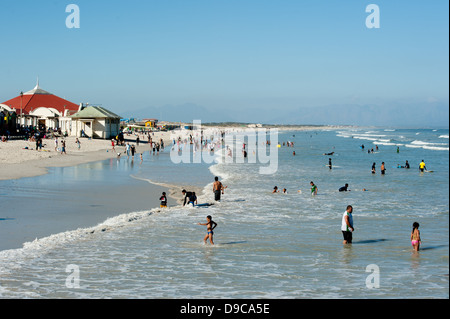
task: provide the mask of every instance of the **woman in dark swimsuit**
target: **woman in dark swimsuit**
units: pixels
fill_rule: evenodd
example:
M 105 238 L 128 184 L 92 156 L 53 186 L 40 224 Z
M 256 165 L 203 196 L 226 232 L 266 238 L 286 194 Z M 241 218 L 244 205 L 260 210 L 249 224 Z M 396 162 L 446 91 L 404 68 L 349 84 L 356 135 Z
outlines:
M 205 218 L 207 219 L 207 223 L 198 223 L 198 225 L 208 226 L 207 227 L 207 234 L 204 238 L 204 239 L 205 245 L 208 238 L 209 238 L 211 244 L 214 245 L 213 240 L 213 229 L 216 228 L 217 225 L 218 224 L 213 221 L 211 216 L 209 215 Z

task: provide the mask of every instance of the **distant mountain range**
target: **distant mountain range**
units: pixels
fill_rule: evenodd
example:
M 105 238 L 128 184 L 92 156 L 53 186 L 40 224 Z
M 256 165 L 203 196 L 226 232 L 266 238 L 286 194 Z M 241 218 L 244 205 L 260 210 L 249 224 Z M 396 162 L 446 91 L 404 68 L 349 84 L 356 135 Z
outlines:
M 338 105 L 331 105 L 316 107 L 306 107 L 295 109 L 287 109 L 241 108 L 213 109 L 190 103 L 179 105 L 167 105 L 159 107 L 149 107 L 121 113 L 122 117 L 147 118 L 156 118 L 160 120 L 175 122 L 191 122 L 195 120 L 200 120 L 204 123 L 211 122 L 238 122 L 251 123 L 274 124 L 319 125 L 348 125 L 371 126 L 392 126 L 449 127 L 449 103 L 435 102 L 428 103 L 419 104 L 375 105 L 358 105 L 354 104 Z

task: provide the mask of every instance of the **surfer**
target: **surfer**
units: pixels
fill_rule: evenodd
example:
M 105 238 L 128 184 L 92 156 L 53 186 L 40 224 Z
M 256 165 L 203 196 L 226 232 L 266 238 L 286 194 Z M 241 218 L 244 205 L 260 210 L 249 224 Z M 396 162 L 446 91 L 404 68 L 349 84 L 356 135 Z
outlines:
M 349 190 L 348 190 L 348 186 L 349 186 L 347 182 L 345 185 L 346 186 L 343 186 L 339 188 L 339 192 L 348 191 L 351 191 Z
M 408 160 L 406 160 L 405 167 L 405 168 L 409 169 L 410 167 L 410 163 L 409 165 Z
M 422 160 L 422 161 L 419 165 L 419 170 L 422 172 L 424 172 L 424 170 L 427 170 L 424 160 Z
M 207 234 L 204 238 L 204 243 L 206 244 L 207 239 L 209 238 L 211 244 L 214 245 L 213 240 L 213 230 L 216 228 L 217 224 L 217 223 L 213 221 L 211 216 L 209 215 L 206 217 L 207 221 L 206 223 L 198 223 L 198 225 L 199 225 L 207 226 Z
M 187 202 L 189 202 L 191 197 L 192 197 L 193 192 L 187 192 L 184 188 L 182 191 L 183 196 L 185 196 L 184 199 L 183 206 L 185 206 Z

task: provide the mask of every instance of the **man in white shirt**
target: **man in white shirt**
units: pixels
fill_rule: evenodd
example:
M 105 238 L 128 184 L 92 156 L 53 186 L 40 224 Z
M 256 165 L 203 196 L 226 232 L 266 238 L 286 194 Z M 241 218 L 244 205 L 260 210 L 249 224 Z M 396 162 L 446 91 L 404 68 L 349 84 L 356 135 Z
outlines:
M 343 235 L 344 239 L 343 244 L 351 244 L 352 242 L 352 232 L 354 231 L 352 213 L 353 209 L 351 205 L 348 205 L 346 210 L 343 215 L 341 228 Z

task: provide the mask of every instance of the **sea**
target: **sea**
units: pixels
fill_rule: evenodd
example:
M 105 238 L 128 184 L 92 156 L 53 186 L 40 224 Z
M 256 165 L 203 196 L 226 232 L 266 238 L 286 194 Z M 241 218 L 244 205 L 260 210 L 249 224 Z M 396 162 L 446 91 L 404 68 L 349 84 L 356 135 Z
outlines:
M 84 193 L 76 179 L 94 178 L 98 194 L 88 194 L 80 197 L 96 212 L 101 212 L 106 196 L 119 197 L 128 188 L 138 187 L 143 189 L 152 182 L 161 185 L 191 185 L 203 189 L 197 202 L 213 204 L 209 206 L 183 207 L 169 200 L 169 208 L 145 208 L 146 198 L 160 196 L 143 192 L 114 216 L 93 224 L 29 241 L 20 248 L 0 250 L 0 298 L 75 298 L 178 299 L 182 298 L 219 299 L 449 299 L 449 129 L 423 129 L 346 127 L 311 130 L 280 130 L 270 133 L 243 132 L 248 157 L 237 160 L 237 154 L 241 154 L 243 145 L 217 150 L 214 162 L 175 163 L 169 152 L 165 151 L 156 156 L 145 152 L 142 163 L 131 166 L 127 159 L 101 161 L 95 170 L 87 164 L 78 166 L 76 175 L 71 174 L 66 188 L 62 176 L 67 176 L 74 168 L 51 169 L 45 178 L 60 181 L 62 186 L 50 190 L 52 195 L 58 197 L 58 189 L 79 188 L 78 193 Z M 353 243 L 344 245 L 341 229 L 342 216 L 348 205 L 353 205 Z M 207 228 L 197 223 L 205 223 L 208 215 L 218 224 L 214 232 L 214 245 L 203 242 Z M 412 250 L 410 236 L 413 222 L 418 222 L 422 242 L 418 253 Z M 216 175 L 226 188 L 220 201 L 213 200 L 212 183 Z M 260 168 L 269 166 L 268 162 L 260 161 L 258 155 L 263 148 L 275 171 L 263 173 Z M 14 183 L 17 192 L 24 188 L 19 184 L 40 181 L 38 177 Z M 14 205 L 16 209 L 37 198 L 23 198 Z M 43 195 L 49 187 L 38 182 L 38 192 Z M 427 171 L 419 172 L 419 162 L 426 162 Z M 311 194 L 311 181 L 319 188 L 316 195 Z M 383 161 L 387 170 L 383 176 L 379 170 Z M 15 214 L 3 210 L 2 214 L 13 219 Z M 58 211 L 52 211 L 50 218 L 58 219 Z M 374 162 L 376 166 L 375 175 L 370 171 Z M 402 168 L 407 160 L 410 165 L 410 169 Z M 348 191 L 338 192 L 347 183 Z M 276 185 L 281 192 L 272 193 Z M 12 221 L 4 218 L 0 223 L 7 223 Z

